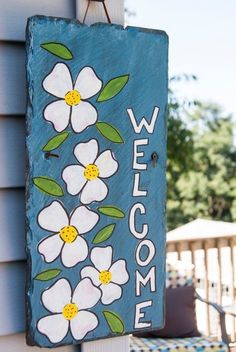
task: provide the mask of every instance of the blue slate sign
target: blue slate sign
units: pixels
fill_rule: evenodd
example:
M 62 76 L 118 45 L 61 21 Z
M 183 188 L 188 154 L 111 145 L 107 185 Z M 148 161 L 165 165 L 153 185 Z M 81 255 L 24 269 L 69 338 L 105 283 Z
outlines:
M 28 89 L 27 134 L 28 170 L 27 179 L 27 243 L 26 247 L 28 260 L 27 301 L 27 343 L 47 347 L 53 347 L 159 328 L 163 326 L 165 272 L 165 195 L 167 72 L 168 38 L 165 32 L 106 24 L 96 24 L 90 27 L 75 21 L 34 15 L 28 22 L 27 33 L 27 71 Z

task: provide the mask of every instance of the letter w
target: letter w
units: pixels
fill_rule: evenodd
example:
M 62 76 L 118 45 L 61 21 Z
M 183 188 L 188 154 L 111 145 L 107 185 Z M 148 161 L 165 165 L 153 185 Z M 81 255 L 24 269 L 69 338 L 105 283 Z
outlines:
M 151 118 L 151 122 L 150 123 L 148 123 L 144 116 L 139 124 L 138 125 L 132 109 L 127 109 L 127 112 L 129 116 L 131 122 L 133 126 L 134 130 L 136 134 L 140 134 L 143 127 L 145 127 L 148 133 L 151 134 L 152 134 L 154 129 L 157 118 L 158 117 L 159 109 L 158 107 L 154 107 L 153 113 Z

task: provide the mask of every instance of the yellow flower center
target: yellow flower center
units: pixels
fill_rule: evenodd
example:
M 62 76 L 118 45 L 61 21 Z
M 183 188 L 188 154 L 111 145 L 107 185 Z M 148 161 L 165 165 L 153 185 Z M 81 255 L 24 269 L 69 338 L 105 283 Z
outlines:
M 67 243 L 71 243 L 75 241 L 75 240 L 79 234 L 77 230 L 74 226 L 65 226 L 60 230 L 59 234 L 62 240 Z
M 64 98 L 67 105 L 72 106 L 77 105 L 79 104 L 81 100 L 81 96 L 79 92 L 76 90 L 72 90 L 68 92 L 67 92 Z
M 72 303 L 68 303 L 70 304 L 66 304 L 63 309 L 62 313 L 65 319 L 70 320 L 71 320 L 77 315 L 79 310 L 76 304 Z
M 94 164 L 90 164 L 86 166 L 84 173 L 85 178 L 90 181 L 91 180 L 92 180 L 96 179 L 99 175 L 99 171 L 98 167 Z
M 109 284 L 112 279 L 112 273 L 109 271 L 104 270 L 106 271 L 101 271 L 99 275 L 99 279 L 102 284 L 104 285 Z

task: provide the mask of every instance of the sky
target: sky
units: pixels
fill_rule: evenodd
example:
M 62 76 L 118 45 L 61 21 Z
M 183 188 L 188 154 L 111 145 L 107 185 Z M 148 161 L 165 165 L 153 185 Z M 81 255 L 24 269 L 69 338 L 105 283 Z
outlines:
M 236 120 L 236 0 L 151 0 L 127 0 L 126 5 L 130 11 L 134 11 L 137 15 L 127 18 L 128 25 L 165 30 L 169 36 L 169 75 L 171 76 L 183 73 L 196 75 L 199 78 L 197 82 L 181 84 L 179 90 L 182 96 L 208 102 L 215 102 L 221 105 L 226 113 L 233 113 Z

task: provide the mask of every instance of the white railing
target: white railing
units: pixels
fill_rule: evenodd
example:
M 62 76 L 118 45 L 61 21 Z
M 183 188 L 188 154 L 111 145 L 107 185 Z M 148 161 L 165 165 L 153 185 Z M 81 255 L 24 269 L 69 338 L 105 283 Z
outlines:
M 186 263 L 186 265 L 194 264 L 194 280 L 197 289 L 202 296 L 208 300 L 214 301 L 224 306 L 235 303 L 236 295 L 236 235 L 217 235 L 213 237 L 212 235 L 207 236 L 196 235 L 192 236 L 180 235 L 173 232 L 167 235 L 167 258 L 180 260 Z M 218 334 L 217 328 L 216 317 L 212 309 L 208 307 L 204 307 L 202 303 L 197 303 L 197 317 L 199 329 L 204 333 L 208 335 L 214 335 Z M 227 330 L 231 336 L 232 341 L 235 341 L 235 331 L 236 323 L 233 317 L 227 316 L 226 322 L 227 324 Z

